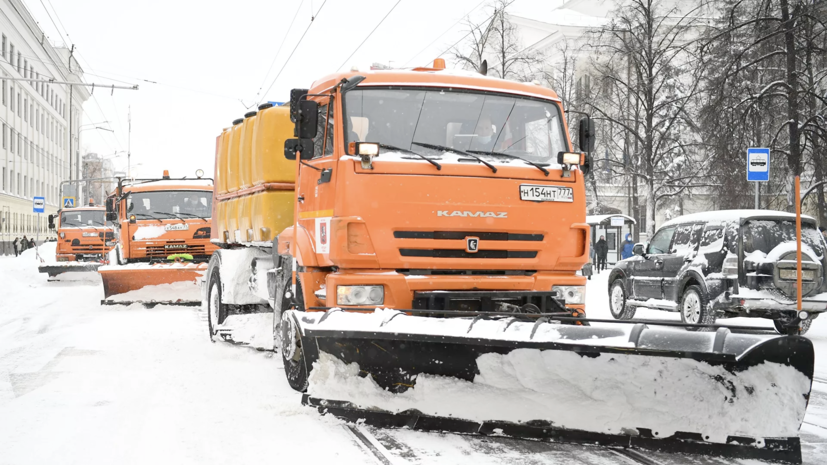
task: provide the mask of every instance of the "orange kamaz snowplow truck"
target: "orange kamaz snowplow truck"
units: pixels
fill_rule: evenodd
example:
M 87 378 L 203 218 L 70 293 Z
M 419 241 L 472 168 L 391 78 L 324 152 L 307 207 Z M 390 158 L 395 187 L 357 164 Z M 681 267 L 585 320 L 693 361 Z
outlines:
M 152 305 L 160 303 L 183 305 L 196 305 L 200 303 L 198 280 L 203 276 L 210 258 L 216 247 L 210 242 L 213 188 L 212 179 L 202 179 L 203 172 L 198 169 L 197 178 L 171 179 L 166 170 L 162 178 L 148 179 L 119 179 L 117 189 L 106 201 L 107 219 L 114 223 L 117 240 L 110 265 L 99 268 L 103 283 L 105 297 L 102 304 L 122 304 L 136 302 Z
M 48 226 L 50 230 L 56 230 L 57 240 L 55 262 L 40 265 L 38 270 L 42 273 L 47 273 L 50 278 L 69 272 L 95 272 L 102 265 L 106 263 L 109 251 L 114 247 L 114 232 L 111 224 L 107 224 L 105 217 L 105 210 L 103 206 L 96 206 L 91 198 L 88 206 L 82 207 L 61 209 L 54 215 L 48 215 Z
M 689 331 L 584 318 L 585 278 L 576 273 L 588 259 L 585 189 L 590 157 L 571 146 L 561 100 L 550 88 L 500 80 L 474 73 L 447 71 L 439 59 L 432 68 L 333 74 L 291 93 L 289 107 L 264 105 L 223 131 L 217 141 L 214 240 L 221 248 L 211 258 L 203 293 L 211 336 L 233 337 L 224 320 L 233 313 L 272 311 L 274 344 L 281 353 L 288 384 L 304 394 L 303 403 L 340 417 L 384 426 L 559 440 L 794 461 L 801 458 L 798 436 L 813 373 L 813 345 L 804 337 L 731 334 L 729 329 L 689 325 Z M 593 122 L 580 120 L 579 150 L 590 151 L 594 138 Z M 760 417 L 770 408 L 772 422 Z

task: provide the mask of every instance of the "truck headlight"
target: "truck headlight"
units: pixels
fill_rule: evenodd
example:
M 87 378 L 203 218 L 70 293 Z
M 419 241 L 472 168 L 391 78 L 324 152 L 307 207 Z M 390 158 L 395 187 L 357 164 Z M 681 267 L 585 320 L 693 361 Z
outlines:
M 381 305 L 384 301 L 384 290 L 383 286 L 337 286 L 337 305 L 349 305 L 353 306 L 364 305 Z
M 564 299 L 566 304 L 585 304 L 585 286 L 553 286 L 551 290 L 556 291 L 558 295 Z

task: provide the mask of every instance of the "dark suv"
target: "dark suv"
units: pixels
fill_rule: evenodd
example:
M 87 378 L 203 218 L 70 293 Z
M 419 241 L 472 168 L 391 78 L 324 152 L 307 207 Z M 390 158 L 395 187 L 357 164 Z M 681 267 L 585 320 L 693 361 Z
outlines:
M 795 215 L 783 212 L 760 210 L 728 210 L 687 215 L 669 221 L 660 227 L 648 244 L 635 244 L 634 256 L 617 263 L 610 274 L 608 288 L 611 314 L 617 319 L 632 319 L 638 307 L 680 312 L 683 323 L 712 324 L 717 318 L 738 317 L 756 317 L 772 319 L 778 332 L 786 332 L 786 326 L 796 317 L 796 254 Z M 802 216 L 802 241 L 803 311 L 799 330 L 802 334 L 808 330 L 813 319 L 827 309 L 826 244 L 812 217 Z

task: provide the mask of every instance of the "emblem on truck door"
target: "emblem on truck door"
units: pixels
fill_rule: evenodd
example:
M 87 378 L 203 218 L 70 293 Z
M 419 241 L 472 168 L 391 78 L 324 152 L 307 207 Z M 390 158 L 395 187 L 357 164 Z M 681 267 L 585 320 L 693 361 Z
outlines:
M 475 237 L 466 237 L 466 252 L 470 253 L 474 253 L 478 252 L 479 244 L 479 238 Z

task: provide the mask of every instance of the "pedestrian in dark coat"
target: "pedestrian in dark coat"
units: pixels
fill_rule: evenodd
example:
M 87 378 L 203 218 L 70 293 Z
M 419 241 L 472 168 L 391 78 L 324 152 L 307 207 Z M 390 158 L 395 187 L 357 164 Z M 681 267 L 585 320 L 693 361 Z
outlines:
M 20 238 L 16 237 L 13 242 L 13 249 L 14 247 L 15 256 L 19 256 L 20 250 L 19 252 Z
M 35 248 L 36 246 L 35 240 L 32 237 L 29 242 L 29 248 Z
M 21 244 L 21 253 L 28 249 L 29 245 L 29 242 L 26 236 L 24 234 Z
M 632 235 L 627 233 L 626 239 L 623 243 L 621 254 L 621 259 L 625 259 L 629 258 L 633 256 L 634 243 L 632 240 Z
M 597 267 L 598 273 L 601 271 L 606 269 L 607 267 L 608 244 L 605 240 L 604 236 L 600 236 L 599 240 L 595 245 L 595 254 L 597 258 Z

